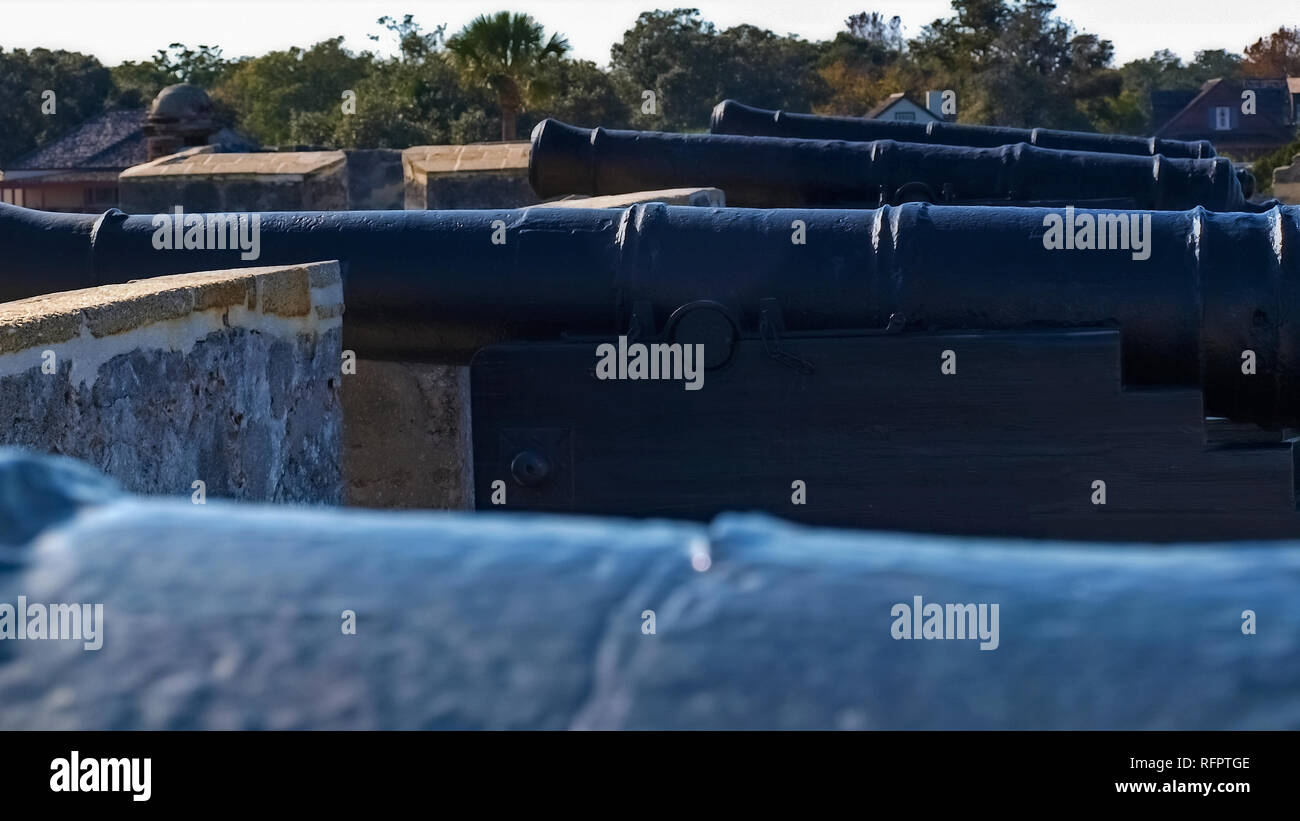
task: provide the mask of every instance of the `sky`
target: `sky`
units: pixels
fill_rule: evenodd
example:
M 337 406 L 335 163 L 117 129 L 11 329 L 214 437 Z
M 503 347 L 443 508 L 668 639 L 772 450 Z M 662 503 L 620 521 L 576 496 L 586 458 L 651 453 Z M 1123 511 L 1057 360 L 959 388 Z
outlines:
M 171 43 L 220 45 L 226 57 L 254 55 L 295 45 L 304 46 L 342 33 L 349 48 L 392 52 L 393 40 L 376 22 L 379 17 L 411 14 L 428 29 L 445 22 L 450 34 L 479 14 L 505 9 L 530 13 L 548 28 L 568 36 L 574 56 L 607 65 L 610 45 L 619 40 L 643 9 L 694 6 L 721 28 L 746 23 L 815 40 L 831 38 L 850 14 L 869 9 L 900 16 L 907 36 L 952 10 L 948 0 L 681 0 L 658 3 L 646 0 L 419 0 L 0 0 L 0 48 L 64 48 L 93 54 L 106 64 L 145 59 Z M 1117 65 L 1167 47 L 1189 61 L 1197 50 L 1222 48 L 1235 52 L 1283 25 L 1300 25 L 1299 0 L 1076 0 L 1058 0 L 1058 13 L 1082 30 L 1113 40 Z M 370 34 L 384 35 L 378 45 L 366 37 Z

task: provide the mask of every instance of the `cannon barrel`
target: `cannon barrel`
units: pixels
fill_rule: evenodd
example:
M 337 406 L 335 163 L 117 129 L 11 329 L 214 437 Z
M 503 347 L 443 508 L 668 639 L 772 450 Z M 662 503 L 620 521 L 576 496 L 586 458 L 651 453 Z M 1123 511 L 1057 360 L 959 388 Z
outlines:
M 1122 333 L 1124 382 L 1136 386 L 1201 386 L 1207 414 L 1273 427 L 1300 425 L 1300 210 L 1282 206 L 1265 213 L 1066 211 L 1059 209 L 952 207 L 914 203 L 871 210 L 710 209 L 652 204 L 620 210 L 542 208 L 511 211 L 268 213 L 260 216 L 261 255 L 244 261 L 237 250 L 156 250 L 154 218 L 110 212 L 102 217 L 54 214 L 0 205 L 0 300 L 186 271 L 338 259 L 344 266 L 345 342 L 364 356 L 459 361 L 493 339 L 556 339 L 561 333 L 626 334 L 635 304 L 649 305 L 659 321 L 693 300 L 711 300 L 728 308 L 746 334 L 758 328 L 762 299 L 776 299 L 789 333 L 880 329 L 901 318 L 911 330 L 1117 327 Z M 1129 249 L 1082 249 L 1082 225 L 1092 222 L 1094 237 L 1118 239 L 1120 222 L 1130 223 Z M 1080 239 L 1067 249 L 1050 236 L 1060 220 Z M 1254 351 L 1257 374 L 1243 375 L 1242 353 Z
M 955 204 L 1054 205 L 1180 210 L 1201 206 L 1217 211 L 1250 210 L 1233 167 L 1228 159 L 1176 159 L 1062 151 L 1021 144 L 990 148 L 914 144 L 884 140 L 868 143 L 717 135 L 584 129 L 547 119 L 533 131 L 529 168 L 531 187 L 542 198 L 565 194 L 608 194 L 696 186 L 723 188 L 729 205 L 744 207 L 868 207 L 912 201 Z
M 1182 141 L 1156 138 L 1055 130 L 1039 128 L 1025 129 L 935 122 L 913 123 L 863 118 L 821 116 L 752 107 L 733 100 L 724 100 L 714 107 L 711 118 L 711 132 L 717 134 L 764 136 L 806 139 L 832 139 L 852 141 L 872 141 L 886 139 L 917 143 L 980 147 L 991 147 L 1024 143 L 1043 148 L 1143 156 L 1162 155 L 1167 157 L 1207 159 L 1215 156 L 1215 149 L 1208 140 Z

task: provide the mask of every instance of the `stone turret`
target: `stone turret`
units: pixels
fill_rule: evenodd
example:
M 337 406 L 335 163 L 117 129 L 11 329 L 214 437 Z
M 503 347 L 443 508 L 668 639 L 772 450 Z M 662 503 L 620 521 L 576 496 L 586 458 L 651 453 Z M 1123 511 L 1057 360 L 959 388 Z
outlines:
M 162 89 L 152 102 L 143 130 L 147 138 L 149 160 L 172 154 L 185 148 L 207 144 L 210 137 L 221 128 L 214 118 L 212 101 L 204 90 L 194 85 L 182 83 L 168 86 Z

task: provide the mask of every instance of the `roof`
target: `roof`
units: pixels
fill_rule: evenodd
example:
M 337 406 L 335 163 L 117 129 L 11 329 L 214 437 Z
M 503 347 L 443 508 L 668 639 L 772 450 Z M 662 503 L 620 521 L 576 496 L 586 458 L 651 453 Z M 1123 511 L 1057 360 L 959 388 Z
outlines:
M 146 177 L 179 176 L 279 175 L 289 177 L 301 178 L 344 162 L 345 156 L 342 151 L 227 153 L 217 153 L 207 146 L 189 149 L 122 171 L 121 179 Z
M 863 117 L 871 119 L 877 118 L 886 111 L 905 98 L 904 92 L 898 92 L 890 95 L 883 101 L 868 111 Z
M 147 160 L 147 146 L 142 128 L 146 112 L 142 109 L 116 109 L 101 114 L 82 123 L 71 132 L 15 160 L 5 170 L 26 170 L 123 169 Z
M 44 185 L 57 183 L 76 184 L 117 184 L 120 172 L 115 169 L 95 169 L 89 170 L 71 169 L 65 170 L 31 171 L 6 172 L 0 175 L 0 189 L 24 187 L 34 182 Z
M 1157 129 L 1154 136 L 1164 138 L 1189 139 L 1208 139 L 1217 144 L 1256 142 L 1285 144 L 1294 138 L 1294 127 L 1290 119 L 1290 100 L 1286 92 L 1286 83 L 1277 78 L 1248 78 L 1238 81 L 1225 81 L 1221 77 L 1206 81 L 1199 93 L 1167 121 Z M 1240 124 L 1227 131 L 1211 130 L 1206 112 L 1212 106 L 1225 106 L 1235 110 L 1240 106 L 1242 90 L 1248 88 L 1254 90 L 1257 96 L 1257 115 L 1241 119 Z
M 929 110 L 924 106 L 919 104 L 907 97 L 904 92 L 897 92 L 888 96 L 886 99 L 862 116 L 867 119 L 876 119 L 893 107 L 901 102 L 905 101 L 913 105 L 920 110 L 928 113 L 937 120 L 943 121 L 943 117 Z

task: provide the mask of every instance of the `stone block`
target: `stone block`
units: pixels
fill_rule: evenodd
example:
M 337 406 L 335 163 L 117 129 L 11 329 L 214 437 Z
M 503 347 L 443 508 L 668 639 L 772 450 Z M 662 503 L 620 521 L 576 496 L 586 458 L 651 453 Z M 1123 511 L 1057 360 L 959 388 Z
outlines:
M 538 200 L 528 180 L 528 163 L 531 145 L 527 142 L 506 142 L 485 144 L 410 147 L 403 152 L 405 187 L 405 206 L 407 210 L 515 208 L 536 204 Z
M 346 154 L 339 151 L 223 153 L 191 149 L 127 169 L 119 177 L 120 207 L 128 213 L 143 214 L 168 212 L 178 205 L 192 212 L 310 211 L 347 210 L 349 201 Z
M 1287 204 L 1300 204 L 1300 153 L 1294 157 L 1290 165 L 1275 168 L 1273 172 L 1273 182 L 1272 189 L 1274 197 Z
M 343 376 L 343 463 L 346 503 L 354 506 L 384 508 L 470 509 L 473 505 L 473 486 L 468 367 L 422 363 L 358 360 L 356 373 Z
M 348 210 L 402 210 L 404 206 L 404 181 L 402 151 L 395 149 L 357 149 L 343 151 L 346 157 L 347 205 Z

